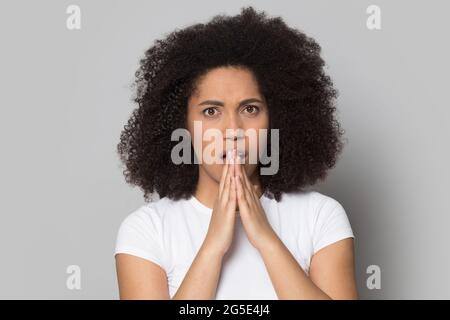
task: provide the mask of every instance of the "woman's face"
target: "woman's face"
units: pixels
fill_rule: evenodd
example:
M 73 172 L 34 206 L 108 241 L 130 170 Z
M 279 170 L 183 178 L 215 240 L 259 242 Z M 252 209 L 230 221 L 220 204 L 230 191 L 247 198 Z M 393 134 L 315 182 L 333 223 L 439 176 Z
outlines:
M 255 159 L 259 154 L 260 139 L 265 148 L 265 135 L 260 135 L 260 129 L 268 129 L 269 123 L 269 114 L 265 99 L 259 92 L 258 85 L 251 72 L 245 69 L 230 67 L 221 67 L 212 70 L 202 77 L 197 84 L 197 91 L 188 99 L 187 118 L 187 128 L 191 135 L 195 153 L 198 159 L 202 158 L 202 163 L 199 163 L 201 174 L 206 174 L 216 182 L 220 181 L 224 159 L 222 155 L 229 149 L 235 148 L 245 152 L 245 156 L 242 160 L 247 175 L 252 176 L 255 172 L 257 165 Z M 219 136 L 205 134 L 209 128 L 211 132 L 220 133 Z M 202 142 L 198 144 L 193 142 L 197 139 Z M 215 141 L 216 137 L 223 141 Z M 213 164 L 211 160 L 216 160 Z

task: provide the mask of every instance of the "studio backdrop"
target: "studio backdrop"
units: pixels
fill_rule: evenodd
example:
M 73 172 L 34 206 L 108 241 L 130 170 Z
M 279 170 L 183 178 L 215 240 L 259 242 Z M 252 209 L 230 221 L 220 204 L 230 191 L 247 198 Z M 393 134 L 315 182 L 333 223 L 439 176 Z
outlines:
M 338 200 L 345 209 L 355 235 L 356 280 L 360 297 L 366 299 L 450 299 L 450 200 L 450 150 L 449 101 L 450 45 L 448 39 L 450 3 L 446 1 L 367 1 L 361 0 L 331 1 L 86 1 L 22 1 L 7 1 L 0 2 L 0 84 L 1 193 L 0 210 L 0 299 L 115 299 L 119 297 L 113 251 L 119 226 L 126 216 L 144 204 L 143 191 L 126 183 L 116 149 L 120 134 L 134 107 L 132 85 L 139 62 L 149 45 L 176 29 L 207 21 L 217 14 L 237 15 L 241 8 L 250 5 L 272 16 L 280 16 L 287 23 L 315 39 L 320 46 L 326 69 L 339 93 L 337 100 L 337 116 L 345 132 L 345 146 L 335 166 L 324 181 L 312 187 Z

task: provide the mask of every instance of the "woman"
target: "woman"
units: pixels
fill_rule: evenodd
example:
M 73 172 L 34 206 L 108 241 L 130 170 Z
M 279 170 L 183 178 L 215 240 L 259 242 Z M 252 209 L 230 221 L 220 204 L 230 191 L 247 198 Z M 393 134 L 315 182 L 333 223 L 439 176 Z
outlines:
M 118 231 L 115 254 L 120 294 L 121 299 L 353 299 L 358 297 L 354 277 L 353 233 L 344 208 L 335 199 L 305 187 L 325 178 L 327 170 L 333 167 L 342 148 L 342 131 L 335 117 L 334 99 L 338 96 L 330 79 L 323 71 L 324 62 L 320 56 L 320 45 L 296 29 L 289 28 L 280 18 L 270 18 L 248 6 L 237 16 L 215 16 L 208 24 L 197 24 L 171 33 L 163 40 L 158 40 L 146 53 L 136 74 L 137 94 L 135 100 L 138 105 L 122 133 L 118 151 L 126 168 L 124 172 L 127 181 L 142 188 L 146 201 L 155 191 L 161 198 L 142 206 L 127 216 Z M 213 128 L 222 133 L 224 148 L 215 149 L 213 153 L 221 161 L 174 161 L 174 149 L 178 142 L 173 140 L 173 131 L 184 127 L 194 141 L 200 138 L 201 144 L 191 143 L 192 153 L 182 154 L 192 160 L 204 158 L 201 148 L 207 148 L 211 143 L 203 134 Z M 257 163 L 251 163 L 249 155 L 255 148 L 248 137 L 238 133 L 247 130 L 259 131 L 270 130 L 267 140 L 257 135 L 259 156 L 262 149 L 271 150 L 272 162 L 279 162 L 273 174 L 260 174 L 267 167 L 258 155 Z M 273 140 L 273 129 L 278 130 L 279 141 Z M 245 148 L 239 148 L 239 141 L 244 142 Z

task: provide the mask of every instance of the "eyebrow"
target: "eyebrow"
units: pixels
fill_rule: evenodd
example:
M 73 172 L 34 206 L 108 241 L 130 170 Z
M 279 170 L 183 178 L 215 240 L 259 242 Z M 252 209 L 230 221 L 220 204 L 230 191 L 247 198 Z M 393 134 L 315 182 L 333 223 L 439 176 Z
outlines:
M 211 105 L 224 106 L 224 104 L 222 101 L 214 100 L 206 100 L 197 105 L 199 106 L 204 105 Z M 239 103 L 239 107 L 240 106 L 250 103 L 255 102 L 263 103 L 262 101 L 256 98 L 251 98 L 243 100 Z

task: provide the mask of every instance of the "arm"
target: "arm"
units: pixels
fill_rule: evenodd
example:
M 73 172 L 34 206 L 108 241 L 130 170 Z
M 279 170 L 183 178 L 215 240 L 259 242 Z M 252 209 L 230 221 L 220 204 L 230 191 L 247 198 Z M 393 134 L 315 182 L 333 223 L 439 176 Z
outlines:
M 214 299 L 221 270 L 223 257 L 231 244 L 234 230 L 236 201 L 235 184 L 231 179 L 233 171 L 228 164 L 224 166 L 219 188 L 219 193 L 214 206 L 207 235 L 202 245 L 198 251 L 180 286 L 172 299 Z M 116 261 L 120 295 L 121 299 L 170 299 L 169 294 L 166 273 L 159 265 L 148 260 L 127 254 L 116 254 Z
M 309 278 L 292 255 L 279 238 L 277 236 L 271 243 L 261 248 L 260 252 L 265 264 L 279 299 L 358 299 L 354 275 L 353 238 L 344 239 L 321 249 L 311 258 L 310 273 Z
M 229 161 L 223 167 L 221 180 L 219 186 L 219 193 L 215 202 L 207 234 L 203 243 L 173 299 L 214 299 L 216 294 L 217 287 L 221 270 L 223 257 L 228 250 L 232 242 L 235 222 L 235 209 L 237 204 L 235 182 L 232 178 L 234 174 L 234 167 Z M 229 160 L 229 154 L 226 159 Z
M 205 246 L 202 246 L 198 252 L 195 258 L 181 284 L 173 298 L 174 299 L 197 299 L 210 300 L 215 298 L 216 291 L 221 270 L 222 262 L 222 255 L 218 254 L 214 251 L 210 250 Z
M 259 200 L 257 193 L 258 186 L 252 186 L 244 170 L 239 163 L 236 167 L 237 182 L 236 186 L 238 202 L 244 227 L 250 242 L 260 252 L 273 285 L 279 299 L 350 299 L 357 298 L 357 292 L 354 278 L 353 239 L 347 238 L 328 245 L 317 251 L 311 259 L 310 272 L 309 278 L 271 227 L 269 223 Z
M 159 265 L 148 260 L 127 254 L 116 254 L 116 265 L 120 296 L 120 299 L 126 300 L 131 299 L 136 300 L 140 299 L 151 300 L 163 300 L 170 299 L 166 273 Z M 221 270 L 222 256 L 217 254 L 203 246 L 198 252 L 191 266 L 176 293 L 171 299 L 214 299 Z
M 169 293 L 165 271 L 157 264 L 142 258 L 128 254 L 121 254 L 116 254 L 116 266 L 119 289 L 120 299 L 127 300 L 150 299 L 160 300 L 169 299 Z

